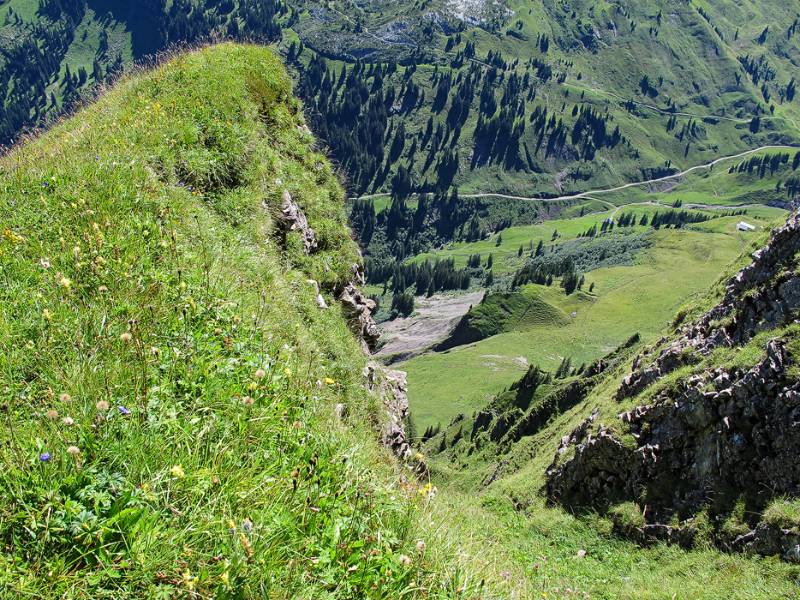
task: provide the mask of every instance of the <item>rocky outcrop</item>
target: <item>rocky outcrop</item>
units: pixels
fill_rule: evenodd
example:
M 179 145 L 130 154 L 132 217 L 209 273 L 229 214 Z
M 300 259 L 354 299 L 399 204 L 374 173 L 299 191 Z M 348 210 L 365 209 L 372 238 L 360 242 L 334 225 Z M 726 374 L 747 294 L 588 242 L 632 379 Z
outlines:
M 620 415 L 636 443 L 635 448 L 625 444 L 602 428 L 583 439 L 573 438 L 567 443 L 575 448 L 574 458 L 560 465 L 554 464 L 548 472 L 548 492 L 551 497 L 571 505 L 607 503 L 620 499 L 633 499 L 665 512 L 695 510 L 705 505 L 721 492 L 733 490 L 760 503 L 775 495 L 800 493 L 800 416 L 800 383 L 787 381 L 788 359 L 782 341 L 771 341 L 767 347 L 767 357 L 747 371 L 719 368 L 679 383 L 678 390 L 660 394 L 652 404 L 637 407 Z
M 563 440 L 553 463 L 547 471 L 546 493 L 550 499 L 573 507 L 586 506 L 605 507 L 620 501 L 633 501 L 647 507 L 646 524 L 633 532 L 636 539 L 666 539 L 683 543 L 694 538 L 690 526 L 664 529 L 671 519 L 705 510 L 712 516 L 725 514 L 737 498 L 744 498 L 752 515 L 777 496 L 800 497 L 800 384 L 792 368 L 800 358 L 790 354 L 790 338 L 775 338 L 764 343 L 764 356 L 751 367 L 721 366 L 707 368 L 672 383 L 653 396 L 649 403 L 619 414 L 618 434 L 589 420 Z M 629 398 L 683 365 L 694 364 L 717 347 L 735 347 L 751 340 L 758 332 L 792 323 L 800 307 L 800 276 L 796 275 L 795 255 L 800 249 L 800 224 L 795 216 L 773 234 L 768 246 L 753 255 L 753 262 L 728 282 L 723 300 L 695 323 L 682 329 L 677 340 L 666 346 L 648 366 L 637 356 L 631 374 L 624 378 L 616 397 Z M 766 554 L 793 556 L 798 534 L 760 524 L 747 535 L 725 542 L 725 546 Z
M 404 423 L 408 415 L 406 373 L 387 369 L 370 361 L 364 373 L 368 389 L 378 394 L 385 406 L 386 418 L 381 431 L 381 440 L 393 453 L 420 473 L 426 470 L 424 463 L 413 458 L 415 455 L 407 438 Z M 350 327 L 362 344 L 365 353 L 370 354 L 376 348 L 380 335 L 379 329 L 372 316 L 377 304 L 361 292 L 357 286 L 364 284 L 363 270 L 359 264 L 352 264 L 352 280 L 339 290 L 333 290 L 341 306 Z M 318 247 L 315 232 L 310 226 L 304 213 L 288 191 L 284 191 L 280 213 L 277 220 L 278 227 L 284 238 L 291 232 L 299 233 L 305 254 L 312 254 Z M 317 305 L 321 309 L 327 309 L 328 305 L 321 293 L 319 282 L 308 278 L 307 283 L 313 287 Z M 336 420 L 343 421 L 347 408 L 343 403 L 335 406 Z
M 302 241 L 305 254 L 311 254 L 317 249 L 318 245 L 315 232 L 310 226 L 304 213 L 288 191 L 283 191 L 281 209 L 278 220 L 278 225 L 285 238 L 289 232 L 298 232 Z
M 790 562 L 800 563 L 800 532 L 795 530 L 782 528 L 772 524 L 762 523 L 746 534 L 740 536 L 733 542 L 733 548 L 744 552 L 772 556 L 777 555 Z
M 381 430 L 381 442 L 418 474 L 426 473 L 427 469 L 422 459 L 413 449 L 407 436 L 405 426 L 409 408 L 407 394 L 407 384 L 405 372 L 388 369 L 374 362 L 369 362 L 364 371 L 364 375 L 368 389 L 377 394 L 383 401 L 387 416 Z
M 591 506 L 601 499 L 608 504 L 625 499 L 629 494 L 629 479 L 635 467 L 633 454 L 621 441 L 601 427 L 599 431 L 588 435 L 585 441 L 574 446 L 574 457 L 561 466 L 553 467 L 547 472 L 548 480 L 547 486 L 548 496 L 552 499 L 557 499 L 573 507 Z M 558 450 L 563 454 L 568 448 L 563 446 Z M 576 443 L 570 439 L 569 445 Z
M 744 344 L 761 331 L 784 325 L 793 320 L 800 305 L 800 275 L 794 272 L 795 256 L 800 249 L 800 217 L 794 213 L 784 226 L 775 230 L 766 246 L 753 254 L 753 262 L 728 281 L 723 300 L 694 323 L 683 328 L 678 339 L 662 350 L 652 365 L 642 369 L 637 358 L 630 374 L 623 381 L 617 393 L 619 399 L 633 397 L 657 379 L 686 364 L 691 364 L 718 347 Z
M 369 353 L 375 350 L 380 336 L 380 331 L 372 315 L 376 307 L 375 301 L 365 296 L 353 283 L 348 283 L 341 292 L 338 297 L 351 328 L 365 346 L 365 350 Z
M 373 361 L 369 361 L 363 372 L 367 389 L 377 395 L 384 404 L 385 416 L 381 425 L 380 434 L 382 444 L 416 473 L 421 475 L 427 473 L 427 468 L 421 456 L 413 450 L 406 432 L 405 424 L 408 418 L 409 408 L 407 393 L 407 382 L 405 372 L 390 369 Z M 355 263 L 352 267 L 352 279 L 338 294 L 338 299 L 342 306 L 349 324 L 351 328 L 361 342 L 365 353 L 370 354 L 376 347 L 380 336 L 380 332 L 372 315 L 376 307 L 375 302 L 366 296 L 358 289 L 357 284 L 364 284 L 364 278 L 361 266 Z

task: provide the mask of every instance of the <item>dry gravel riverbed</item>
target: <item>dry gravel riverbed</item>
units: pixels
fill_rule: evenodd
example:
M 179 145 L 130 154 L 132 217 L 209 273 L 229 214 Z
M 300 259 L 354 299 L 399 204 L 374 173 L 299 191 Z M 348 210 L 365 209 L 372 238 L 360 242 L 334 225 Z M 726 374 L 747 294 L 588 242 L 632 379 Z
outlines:
M 414 315 L 406 318 L 400 318 L 380 324 L 381 336 L 384 344 L 375 355 L 382 357 L 391 357 L 395 360 L 406 359 L 423 351 L 446 337 L 473 305 L 480 303 L 485 292 L 480 291 L 456 295 L 437 294 L 429 298 L 417 298 Z

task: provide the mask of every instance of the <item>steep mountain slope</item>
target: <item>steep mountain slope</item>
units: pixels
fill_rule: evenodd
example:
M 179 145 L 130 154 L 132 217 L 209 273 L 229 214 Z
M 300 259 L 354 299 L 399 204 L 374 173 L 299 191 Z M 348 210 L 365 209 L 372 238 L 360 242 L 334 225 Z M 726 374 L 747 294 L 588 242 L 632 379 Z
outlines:
M 469 341 L 450 350 L 417 357 L 396 366 L 408 372 L 410 402 L 414 418 L 421 430 L 438 422 L 445 426 L 456 414 L 479 410 L 496 395 L 523 376 L 530 364 L 553 373 L 565 359 L 575 368 L 597 361 L 637 332 L 647 344 L 656 341 L 684 303 L 705 293 L 717 278 L 760 234 L 736 231 L 737 220 L 746 219 L 761 230 L 782 222 L 784 211 L 749 206 L 747 216 L 721 216 L 719 211 L 702 211 L 710 220 L 678 228 L 654 228 L 640 224 L 642 219 L 670 213 L 664 207 L 644 206 L 623 207 L 617 214 L 635 215 L 637 225 L 618 226 L 592 237 L 575 237 L 593 227 L 598 231 L 614 211 L 608 210 L 571 219 L 557 219 L 530 226 L 513 227 L 480 242 L 460 243 L 436 252 L 437 258 L 455 257 L 457 269 L 467 256 L 481 254 L 483 264 L 493 254 L 494 285 L 483 307 L 474 307 L 464 321 L 476 320 L 477 338 L 459 340 L 457 330 L 451 342 Z M 578 278 L 584 277 L 583 287 L 568 294 L 561 284 L 564 278 L 555 276 L 551 284 L 536 282 L 512 289 L 513 278 L 545 260 L 557 266 L 561 256 L 572 252 L 581 265 Z M 506 317 L 492 305 L 510 293 L 512 298 L 506 304 L 513 310 L 514 305 L 526 305 L 525 297 L 535 297 L 553 308 L 538 306 L 532 313 L 523 310 Z M 615 252 L 629 239 L 628 253 Z M 539 242 L 543 242 L 543 255 L 535 256 Z M 556 228 L 563 237 L 550 241 Z M 500 246 L 494 241 L 503 235 Z
M 482 409 L 425 433 L 429 462 L 445 493 L 460 489 L 466 498 L 478 494 L 481 517 L 531 532 L 529 538 L 506 542 L 527 552 L 556 543 L 545 523 L 557 520 L 563 556 L 578 543 L 593 563 L 591 573 L 601 573 L 612 582 L 606 588 L 593 579 L 586 585 L 602 597 L 669 597 L 674 591 L 689 597 L 794 598 L 799 573 L 796 456 L 800 435 L 797 428 L 796 359 L 798 301 L 796 263 L 800 241 L 798 219 L 794 214 L 736 276 L 722 278 L 707 295 L 683 308 L 660 341 L 643 346 L 637 335 L 603 358 L 578 369 L 567 365 L 549 372 L 532 365 L 525 376 Z M 648 579 L 642 571 L 655 569 L 664 586 L 643 595 L 639 589 L 613 584 L 625 545 L 608 548 L 611 539 L 628 539 L 645 548 L 637 560 L 658 556 L 662 566 L 640 565 L 632 579 Z M 698 566 L 676 566 L 697 555 L 732 572 L 757 569 L 737 578 L 745 587 L 721 591 L 722 580 Z M 691 572 L 691 588 L 670 589 L 669 577 L 666 573 Z M 578 579 L 566 568 L 550 568 L 571 583 Z M 776 557 L 770 561 L 748 558 L 756 553 Z M 735 554 L 723 560 L 713 546 Z M 686 554 L 677 545 L 695 549 Z M 577 516 L 565 517 L 561 507 Z M 607 564 L 611 551 L 617 560 Z
M 380 396 L 365 390 L 365 356 L 347 321 L 363 308 L 352 285 L 358 278 L 359 253 L 346 225 L 342 191 L 325 157 L 315 153 L 287 75 L 270 50 L 226 44 L 175 58 L 146 74 L 124 80 L 97 103 L 0 160 L 0 210 L 4 227 L 0 241 L 0 386 L 3 390 L 0 442 L 0 597 L 23 597 L 395 597 L 412 592 L 435 596 L 455 586 L 474 591 L 476 583 L 465 581 L 459 559 L 414 538 L 416 506 L 432 492 L 402 472 L 377 445 L 378 430 L 387 419 Z M 372 388 L 389 389 L 371 369 Z
M 376 128 L 385 132 L 387 168 L 366 159 L 349 170 L 357 189 L 394 189 L 408 171 L 413 188 L 443 189 L 453 182 L 470 191 L 500 191 L 528 195 L 594 187 L 684 165 L 756 145 L 760 139 L 788 140 L 797 135 L 793 77 L 800 54 L 793 28 L 797 15 L 783 3 L 760 2 L 748 8 L 745 31 L 723 30 L 703 7 L 692 3 L 636 2 L 608 5 L 591 1 L 572 3 L 508 2 L 499 26 L 468 26 L 452 16 L 445 1 L 425 8 L 417 26 L 409 8 L 402 15 L 397 2 L 382 11 L 385 19 L 364 15 L 367 24 L 403 31 L 404 43 L 384 44 L 400 57 L 414 47 L 415 55 L 402 61 L 409 68 L 388 66 L 349 69 L 349 78 L 341 77 L 341 63 L 336 63 L 329 84 L 320 71 L 326 65 L 313 55 L 305 75 L 312 84 L 305 95 L 319 110 L 318 126 L 335 149 L 347 146 L 368 150 Z M 338 11 L 311 12 L 295 26 L 306 45 L 330 57 L 330 36 L 350 40 L 331 23 L 347 31 L 359 26 L 342 5 Z M 357 115 L 368 122 L 359 126 L 369 142 L 352 140 L 340 120 Z M 314 19 L 326 22 L 327 37 L 310 34 L 303 26 Z M 359 38 L 372 45 L 380 35 L 370 30 Z M 714 0 L 715 13 L 725 13 L 726 0 Z M 762 39 L 761 32 L 767 25 L 777 30 Z M 386 98 L 386 115 L 374 110 Z M 332 55 L 348 59 L 345 48 Z M 367 52 L 365 65 L 377 55 Z M 362 100 L 349 93 L 356 88 Z M 751 128 L 750 120 L 763 115 Z
M 682 327 L 676 340 L 665 340 L 634 359 L 632 372 L 623 379 L 615 396 L 620 408 L 621 432 L 616 434 L 587 425 L 563 443 L 557 459 L 548 472 L 548 495 L 569 504 L 602 504 L 626 499 L 643 506 L 641 536 L 693 537 L 697 531 L 693 518 L 702 511 L 718 530 L 724 521 L 728 530 L 718 531 L 721 542 L 733 548 L 748 548 L 800 562 L 800 522 L 796 518 L 799 475 L 795 458 L 800 448 L 800 395 L 797 391 L 796 319 L 800 303 L 796 260 L 800 245 L 800 221 L 794 215 L 785 226 L 775 231 L 769 244 L 755 254 L 753 262 L 728 282 L 722 301 L 691 324 Z M 736 503 L 743 503 L 747 516 L 733 514 Z M 749 525 L 759 525 L 749 533 L 733 529 Z M 684 522 L 672 528 L 663 525 L 676 518 Z M 784 516 L 778 524 L 775 515 Z
M 348 174 L 352 193 L 448 189 L 454 184 L 471 191 L 502 191 L 531 196 L 592 188 L 691 165 L 773 141 L 798 141 L 800 117 L 794 77 L 800 58 L 797 8 L 777 0 L 741 3 L 724 0 L 672 3 L 656 0 L 610 4 L 589 0 L 569 3 L 505 0 L 501 2 L 436 0 L 422 4 L 408 1 L 258 2 L 251 0 L 212 1 L 208 0 L 147 1 L 133 11 L 123 1 L 41 0 L 38 7 L 16 0 L 5 0 L 0 9 L 5 24 L 0 32 L 0 93 L 6 109 L 0 140 L 12 139 L 22 126 L 56 115 L 73 105 L 82 91 L 114 77 L 124 66 L 170 44 L 225 37 L 281 41 L 287 58 L 299 71 L 301 95 L 312 108 L 310 123 L 331 147 Z

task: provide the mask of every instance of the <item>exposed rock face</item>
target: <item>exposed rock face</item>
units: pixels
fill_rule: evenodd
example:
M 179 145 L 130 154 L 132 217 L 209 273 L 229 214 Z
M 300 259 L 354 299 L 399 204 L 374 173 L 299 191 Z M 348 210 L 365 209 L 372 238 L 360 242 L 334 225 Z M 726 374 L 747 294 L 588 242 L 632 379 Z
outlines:
M 375 302 L 366 296 L 351 283 L 348 283 L 339 295 L 339 300 L 342 305 L 351 328 L 363 343 L 367 352 L 372 352 L 376 347 L 380 336 L 380 332 L 372 314 L 376 307 Z
M 751 368 L 719 367 L 702 371 L 666 387 L 650 403 L 618 415 L 630 435 L 624 440 L 603 427 L 585 423 L 562 442 L 555 460 L 547 472 L 547 497 L 571 506 L 604 506 L 627 499 L 647 507 L 646 526 L 637 529 L 636 539 L 667 539 L 684 543 L 693 538 L 692 527 L 666 531 L 663 524 L 674 515 L 691 515 L 706 507 L 711 515 L 726 513 L 736 498 L 744 498 L 748 506 L 758 510 L 778 495 L 800 496 L 800 382 L 789 370 L 800 358 L 789 354 L 784 338 L 767 341 L 765 356 Z M 657 356 L 652 365 L 642 367 L 640 356 L 634 361 L 633 372 L 624 379 L 617 395 L 620 399 L 633 396 L 678 367 L 694 363 L 717 347 L 734 347 L 750 341 L 758 332 L 792 323 L 800 306 L 800 276 L 796 275 L 795 255 L 800 249 L 800 221 L 793 215 L 785 226 L 775 231 L 768 246 L 754 254 L 754 261 L 729 281 L 723 300 L 695 323 L 682 329 L 680 337 Z M 760 525 L 738 540 L 724 540 L 729 547 L 792 558 L 799 534 Z M 574 449 L 574 456 L 563 461 L 569 449 Z
M 318 248 L 315 232 L 310 226 L 304 213 L 297 203 L 293 199 L 288 191 L 283 191 L 281 210 L 278 221 L 279 226 L 285 235 L 289 232 L 296 231 L 300 234 L 303 244 L 304 250 L 306 254 L 311 254 Z
M 569 505 L 585 505 L 625 499 L 635 499 L 655 509 L 690 511 L 704 505 L 717 493 L 732 489 L 756 501 L 768 491 L 769 496 L 800 493 L 800 414 L 800 383 L 787 382 L 786 371 L 788 360 L 782 341 L 768 343 L 766 358 L 747 371 L 717 369 L 680 383 L 678 391 L 659 396 L 653 404 L 638 407 L 619 416 L 629 426 L 637 445 L 634 449 L 601 428 L 597 433 L 575 435 L 567 443 L 575 447 L 574 458 L 549 470 L 548 494 Z
M 381 442 L 399 458 L 411 466 L 419 474 L 426 472 L 426 467 L 423 461 L 414 458 L 415 453 L 407 437 L 404 422 L 408 415 L 407 381 L 405 372 L 388 369 L 372 361 L 365 367 L 364 374 L 368 389 L 378 394 L 383 400 L 388 418 L 381 429 Z
M 778 555 L 790 562 L 800 563 L 800 533 L 789 529 L 783 529 L 770 524 L 762 523 L 749 533 L 739 536 L 733 543 L 734 548 L 745 552 L 766 555 Z
M 652 366 L 642 368 L 635 362 L 631 374 L 624 379 L 617 394 L 620 399 L 634 396 L 658 378 L 686 364 L 696 361 L 698 355 L 705 355 L 717 347 L 744 344 L 760 331 L 787 324 L 793 319 L 800 304 L 800 275 L 793 272 L 780 270 L 794 262 L 795 255 L 800 249 L 800 216 L 793 214 L 784 226 L 774 231 L 768 245 L 753 254 L 753 262 L 742 270 L 728 282 L 723 300 L 695 323 L 684 327 L 680 338 L 662 351 Z
M 384 402 L 387 418 L 381 433 L 382 442 L 397 456 L 404 461 L 410 461 L 414 454 L 407 438 L 404 425 L 408 412 L 406 373 L 387 369 L 371 361 L 364 372 L 368 388 L 378 394 Z M 356 286 L 365 282 L 360 264 L 353 264 L 352 269 L 352 279 L 337 295 L 351 328 L 363 345 L 365 353 L 369 354 L 376 348 L 380 333 L 372 314 L 376 307 L 375 302 L 364 295 Z M 312 254 L 318 247 L 315 232 L 310 226 L 304 213 L 288 192 L 284 190 L 278 225 L 284 236 L 291 232 L 299 232 L 305 253 Z M 308 283 L 314 287 L 317 305 L 321 309 L 328 308 L 317 281 L 309 278 Z M 337 404 L 335 411 L 337 420 L 343 420 L 346 410 L 345 404 Z M 420 461 L 411 461 L 416 472 L 425 472 L 425 465 Z
M 386 418 L 380 430 L 381 442 L 417 474 L 427 473 L 427 468 L 422 459 L 417 457 L 407 436 L 405 425 L 409 410 L 406 376 L 405 372 L 390 369 L 370 360 L 363 372 L 367 388 L 380 397 L 384 405 Z M 380 333 L 372 314 L 376 307 L 375 302 L 364 295 L 351 281 L 342 290 L 338 296 L 351 328 L 361 342 L 365 353 L 369 354 L 376 348 Z M 353 280 L 359 284 L 364 284 L 363 271 L 357 263 L 352 266 Z

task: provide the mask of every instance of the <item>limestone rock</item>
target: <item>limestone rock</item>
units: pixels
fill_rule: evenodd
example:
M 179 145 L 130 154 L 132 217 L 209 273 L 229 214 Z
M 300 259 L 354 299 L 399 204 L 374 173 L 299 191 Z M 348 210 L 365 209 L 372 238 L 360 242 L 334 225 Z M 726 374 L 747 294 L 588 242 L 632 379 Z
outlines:
M 408 415 L 409 406 L 407 395 L 407 384 L 405 372 L 389 369 L 374 362 L 369 362 L 364 371 L 367 388 L 377 394 L 383 401 L 387 417 L 381 431 L 381 442 L 399 458 L 404 461 L 418 473 L 426 473 L 426 466 L 422 460 L 413 459 L 414 452 L 406 434 L 404 422 Z
M 310 226 L 304 213 L 288 191 L 283 191 L 281 209 L 278 221 L 279 226 L 282 231 L 284 236 L 290 232 L 295 231 L 299 233 L 303 242 L 304 250 L 306 254 L 311 254 L 318 248 L 315 232 Z
M 788 353 L 788 340 L 773 339 L 765 344 L 765 356 L 749 369 L 721 366 L 708 368 L 671 384 L 658 393 L 651 402 L 620 413 L 618 417 L 629 434 L 623 439 L 589 419 L 563 440 L 547 472 L 546 493 L 550 499 L 572 507 L 607 506 L 625 500 L 647 507 L 645 525 L 625 533 L 640 541 L 665 540 L 686 545 L 695 538 L 691 523 L 666 526 L 675 514 L 691 514 L 720 502 L 727 494 L 745 498 L 749 506 L 764 506 L 776 496 L 800 497 L 800 382 L 790 370 L 800 359 Z M 698 362 L 716 348 L 741 346 L 761 332 L 793 323 L 800 308 L 800 277 L 795 256 L 800 250 L 800 220 L 794 214 L 785 225 L 774 232 L 768 245 L 753 255 L 753 262 L 729 280 L 722 301 L 696 321 L 680 329 L 674 342 L 661 341 L 658 355 L 639 356 L 617 390 L 617 399 L 633 397 L 672 371 Z M 800 560 L 800 533 L 760 523 L 749 533 L 722 544 L 742 551 L 779 555 L 786 560 Z
M 774 525 L 762 523 L 748 533 L 738 537 L 733 544 L 734 548 L 749 553 L 753 553 L 768 556 L 778 556 L 790 562 L 800 563 L 800 532 L 789 529 L 783 529 Z
M 716 348 L 744 344 L 761 331 L 781 326 L 791 322 L 800 308 L 800 277 L 792 271 L 782 270 L 800 248 L 800 217 L 794 213 L 785 225 L 775 230 L 767 246 L 753 254 L 754 260 L 728 282 L 723 300 L 697 321 L 683 328 L 679 339 L 663 350 L 651 366 L 642 369 L 640 360 L 635 361 L 631 372 L 623 381 L 617 393 L 618 399 L 633 397 L 657 379 L 708 354 Z
M 327 309 L 328 307 L 327 303 L 324 298 L 321 294 L 320 287 L 317 281 L 309 278 L 308 283 L 313 286 L 315 290 L 316 300 L 317 304 L 320 309 Z
M 367 351 L 371 352 L 376 348 L 380 335 L 379 328 L 371 315 L 377 306 L 373 300 L 363 295 L 363 293 L 351 283 L 348 283 L 339 295 L 339 300 L 342 305 L 351 328 L 364 344 Z

